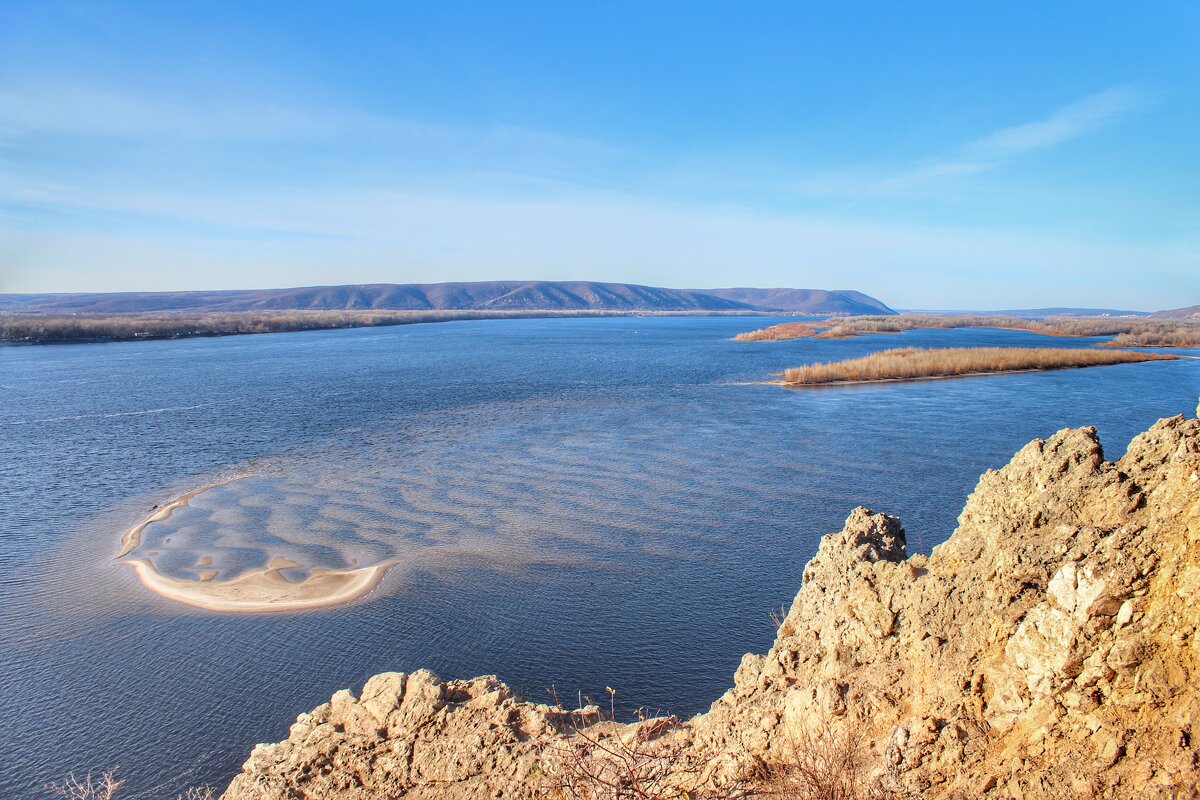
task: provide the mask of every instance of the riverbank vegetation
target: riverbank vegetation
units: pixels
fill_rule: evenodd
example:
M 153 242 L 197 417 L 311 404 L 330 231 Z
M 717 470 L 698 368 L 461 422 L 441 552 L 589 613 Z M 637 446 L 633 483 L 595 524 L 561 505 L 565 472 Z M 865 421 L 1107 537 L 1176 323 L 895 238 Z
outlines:
M 690 311 L 647 312 L 643 311 L 486 311 L 464 310 L 364 311 L 359 310 L 327 311 L 290 310 L 282 311 L 265 310 L 240 312 L 169 312 L 110 314 L 0 314 L 0 341 L 39 344 L 148 340 L 400 325 L 417 323 L 468 320 L 564 317 L 715 315 L 752 315 L 756 312 Z
M 1172 360 L 1177 356 L 1120 350 L 1097 350 L 1078 348 L 1022 348 L 983 347 L 929 349 L 907 348 L 891 349 L 852 359 L 808 365 L 789 369 L 780 374 L 782 384 L 792 386 L 861 382 L 894 381 L 1020 371 L 1073 368 L 1157 360 Z
M 734 341 L 776 341 L 803 338 L 813 336 L 828 328 L 831 323 L 826 321 L 808 321 L 783 323 L 756 330 L 738 334 L 734 337 Z
M 1086 317 L 1052 317 L 1041 319 L 1027 319 L 1001 316 L 903 314 L 890 316 L 853 316 L 837 318 L 822 322 L 784 323 L 734 336 L 736 341 L 776 341 L 814 336 L 818 338 L 841 338 L 874 333 L 896 333 L 920 329 L 989 328 L 1026 331 L 1050 336 L 1083 337 L 1113 336 L 1118 337 L 1101 345 L 1117 347 L 1200 347 L 1200 324 L 1179 320 L 1155 320 L 1138 318 Z

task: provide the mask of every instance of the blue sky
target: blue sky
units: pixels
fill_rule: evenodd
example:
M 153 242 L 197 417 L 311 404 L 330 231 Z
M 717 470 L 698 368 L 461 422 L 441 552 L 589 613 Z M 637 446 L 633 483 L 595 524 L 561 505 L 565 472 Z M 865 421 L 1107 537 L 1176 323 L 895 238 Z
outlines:
M 1200 303 L 1200 3 L 666 3 L 70 2 L 9 0 L 0 6 L 0 292 L 151 290 L 515 278 L 612 280 L 681 287 L 746 285 L 860 289 L 902 308 L 993 308 L 1062 305 L 1152 309 Z

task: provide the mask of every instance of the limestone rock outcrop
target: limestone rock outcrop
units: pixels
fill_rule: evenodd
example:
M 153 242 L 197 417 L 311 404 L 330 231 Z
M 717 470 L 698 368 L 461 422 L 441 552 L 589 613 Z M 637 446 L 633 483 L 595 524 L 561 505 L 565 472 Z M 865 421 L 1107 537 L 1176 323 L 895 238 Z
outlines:
M 929 555 L 909 555 L 899 519 L 860 508 L 852 511 L 842 532 L 826 536 L 804 572 L 802 586 L 767 655 L 745 655 L 729 691 L 706 712 L 670 731 L 706 764 L 709 785 L 750 782 L 795 756 L 795 744 L 817 731 L 861 744 L 874 780 L 898 798 L 1200 798 L 1200 437 L 1200 422 L 1180 416 L 1162 420 L 1134 439 L 1120 461 L 1106 462 L 1094 428 L 1069 429 L 1025 446 L 1005 468 L 983 474 L 951 537 Z M 356 699 L 346 691 L 297 721 L 284 743 L 257 746 L 224 796 L 227 800 L 281 800 L 285 798 L 520 798 L 540 796 L 547 764 L 578 729 L 581 715 L 520 700 L 495 678 L 443 682 L 426 672 L 375 676 Z

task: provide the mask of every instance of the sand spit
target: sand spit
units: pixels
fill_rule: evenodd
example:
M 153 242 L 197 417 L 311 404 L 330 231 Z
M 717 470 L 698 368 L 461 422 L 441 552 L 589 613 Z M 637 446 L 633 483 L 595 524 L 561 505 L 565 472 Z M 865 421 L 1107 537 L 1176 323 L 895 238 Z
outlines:
M 255 476 L 251 473 L 240 475 L 217 482 L 204 485 L 180 496 L 157 508 L 145 519 L 125 532 L 122 537 L 122 548 L 117 557 L 119 559 L 125 557 L 140 545 L 143 531 L 151 523 L 164 521 L 169 518 L 174 511 L 187 505 L 193 498 L 207 491 Z
M 305 565 L 282 556 L 274 556 L 266 566 L 229 580 L 217 581 L 218 570 L 202 569 L 197 571 L 198 579 L 178 579 L 161 574 L 146 557 L 120 562 L 132 566 L 141 583 L 148 589 L 162 596 L 192 606 L 218 612 L 253 613 L 295 611 L 333 606 L 350 602 L 365 595 L 375 588 L 395 562 L 385 562 L 355 569 L 312 569 L 304 580 L 293 581 L 282 575 L 284 569 L 303 569 Z M 140 545 L 145 527 L 168 519 L 174 511 L 187 505 L 195 497 L 212 489 L 255 476 L 244 474 L 192 490 L 155 509 L 146 519 L 126 531 L 122 538 L 122 548 L 117 558 L 122 560 Z M 212 558 L 204 555 L 195 566 L 208 568 L 212 563 Z
M 309 577 L 302 581 L 291 581 L 282 575 L 281 569 L 294 567 L 296 563 L 274 558 L 268 567 L 246 573 L 228 581 L 196 580 L 171 578 L 160 573 L 148 559 L 142 558 L 124 562 L 133 567 L 143 585 L 157 594 L 182 603 L 212 611 L 246 613 L 257 613 L 295 611 L 333 606 L 349 602 L 368 594 L 396 562 L 387 562 L 351 570 L 312 570 Z

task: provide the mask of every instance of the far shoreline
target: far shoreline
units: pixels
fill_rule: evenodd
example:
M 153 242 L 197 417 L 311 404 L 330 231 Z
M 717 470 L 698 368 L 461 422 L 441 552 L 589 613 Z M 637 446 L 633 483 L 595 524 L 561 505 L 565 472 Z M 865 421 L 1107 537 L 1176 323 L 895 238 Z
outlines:
M 786 312 L 743 310 L 578 310 L 453 311 L 431 310 L 405 311 L 308 311 L 250 312 L 166 312 L 53 315 L 0 313 L 0 344 L 19 346 L 101 344 L 267 334 L 392 327 L 415 324 L 489 320 L 577 318 L 815 316 Z M 82 328 L 96 329 L 91 335 L 74 335 Z

